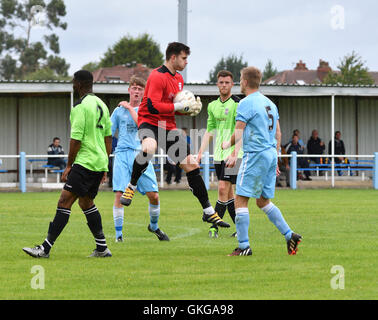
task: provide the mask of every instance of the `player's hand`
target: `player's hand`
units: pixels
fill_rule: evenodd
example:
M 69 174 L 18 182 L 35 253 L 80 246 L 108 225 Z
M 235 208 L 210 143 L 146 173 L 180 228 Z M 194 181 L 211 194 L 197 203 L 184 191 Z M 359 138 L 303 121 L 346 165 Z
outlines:
M 202 104 L 201 100 L 199 96 L 197 96 L 196 101 L 195 99 L 194 103 L 190 106 L 189 111 L 190 109 L 189 114 L 191 116 L 196 116 L 201 112 L 202 108 Z
M 104 172 L 103 179 L 102 177 L 101 184 L 104 184 L 106 182 L 107 178 L 107 172 Z
M 184 113 L 188 113 L 189 110 L 191 105 L 195 103 L 195 99 L 193 98 L 189 99 L 186 99 L 179 102 L 174 103 L 174 111 L 178 111 Z
M 202 157 L 202 153 L 198 153 L 196 159 L 196 160 L 199 165 L 201 162 Z
M 66 182 L 67 180 L 67 178 L 72 168 L 71 166 L 67 166 L 62 174 L 61 179 L 62 182 Z
M 226 141 L 222 142 L 221 148 L 224 150 L 230 148 L 231 146 L 231 145 L 230 141 Z
M 231 168 L 235 167 L 237 160 L 237 156 L 229 155 L 231 156 L 227 157 L 226 162 L 226 167 Z
M 279 169 L 279 167 L 277 164 L 276 171 L 276 176 L 278 177 L 281 173 Z
M 117 105 L 124 107 L 125 109 L 129 109 L 132 108 L 132 107 L 128 101 L 122 101 Z
M 202 103 L 199 96 L 195 99 L 192 99 L 184 100 L 180 102 L 174 103 L 174 110 L 191 116 L 195 116 L 199 114 L 202 108 Z

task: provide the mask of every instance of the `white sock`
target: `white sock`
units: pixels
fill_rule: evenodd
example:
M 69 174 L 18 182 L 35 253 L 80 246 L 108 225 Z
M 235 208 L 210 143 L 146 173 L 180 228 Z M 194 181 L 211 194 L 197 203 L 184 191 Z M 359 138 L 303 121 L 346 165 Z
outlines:
M 211 205 L 210 207 L 203 209 L 204 214 L 209 215 L 211 215 L 215 213 L 215 211 L 213 207 Z

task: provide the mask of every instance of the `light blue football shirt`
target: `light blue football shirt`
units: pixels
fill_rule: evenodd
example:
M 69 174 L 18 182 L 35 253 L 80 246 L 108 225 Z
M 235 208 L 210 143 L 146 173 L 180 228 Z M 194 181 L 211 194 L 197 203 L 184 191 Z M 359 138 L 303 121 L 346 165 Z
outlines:
M 113 112 L 111 116 L 112 128 L 112 135 L 113 137 L 118 129 L 118 142 L 116 147 L 115 152 L 124 151 L 127 149 L 140 150 L 142 145 L 138 136 L 138 128 L 130 113 L 127 109 L 122 106 L 118 106 Z M 138 106 L 133 109 L 138 113 Z
M 240 101 L 237 110 L 236 121 L 241 121 L 246 123 L 243 135 L 243 148 L 244 152 L 259 152 L 271 148 L 276 148 L 277 141 L 275 136 L 277 121 L 279 117 L 278 111 L 276 105 L 264 95 L 257 91 L 257 92 L 249 95 Z

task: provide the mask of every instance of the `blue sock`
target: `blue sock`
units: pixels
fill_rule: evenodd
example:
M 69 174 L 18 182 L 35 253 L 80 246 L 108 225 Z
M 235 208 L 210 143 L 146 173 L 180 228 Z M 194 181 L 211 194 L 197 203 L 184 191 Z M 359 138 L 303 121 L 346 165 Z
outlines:
M 250 246 L 248 234 L 249 224 L 249 219 L 250 221 L 248 208 L 238 208 L 239 209 L 236 209 L 235 226 L 236 224 L 237 237 L 239 244 L 239 248 L 243 250 Z
M 286 241 L 290 240 L 292 233 L 293 233 L 283 217 L 281 212 L 278 207 L 276 207 L 271 201 L 268 205 L 263 208 L 261 208 L 266 214 L 269 219 L 277 228 L 281 233 L 281 234 L 285 236 Z
M 116 234 L 116 238 L 122 236 L 122 232 L 124 216 L 124 208 L 118 208 L 114 206 L 113 207 L 113 216 Z
M 154 205 L 150 203 L 149 206 L 150 224 L 151 229 L 154 231 L 158 229 L 158 223 L 160 212 L 160 204 L 156 205 Z

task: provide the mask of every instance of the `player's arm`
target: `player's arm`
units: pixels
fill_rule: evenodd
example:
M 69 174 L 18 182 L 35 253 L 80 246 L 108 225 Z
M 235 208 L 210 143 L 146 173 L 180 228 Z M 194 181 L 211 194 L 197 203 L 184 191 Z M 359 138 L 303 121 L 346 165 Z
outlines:
M 80 140 L 76 140 L 71 138 L 70 141 L 69 153 L 68 156 L 67 167 L 72 167 L 73 164 L 79 151 L 81 146 L 81 142 Z
M 282 135 L 280 127 L 279 120 L 277 120 L 276 127 L 276 132 L 275 137 L 277 141 L 277 145 L 276 146 L 277 150 L 277 154 L 279 153 L 281 144 L 281 139 Z M 279 165 L 277 160 L 277 162 L 276 175 L 279 176 L 280 174 Z
M 109 157 L 112 151 L 112 124 L 111 117 L 109 117 L 108 108 L 104 109 L 107 110 L 107 114 L 105 118 L 104 133 L 104 137 L 105 147 L 108 158 L 109 160 Z M 106 181 L 107 177 L 107 173 L 105 170 L 101 183 L 103 183 Z
M 80 149 L 82 140 L 84 135 L 85 121 L 85 114 L 84 109 L 77 105 L 71 112 L 70 116 L 71 126 L 71 136 L 67 164 L 66 168 L 62 175 L 61 179 L 64 183 L 67 179 L 68 175 L 70 172 L 73 164 Z
M 112 136 L 107 136 L 104 138 L 106 150 L 108 157 L 110 156 L 112 149 Z
M 279 154 L 281 143 L 282 134 L 281 132 L 279 120 L 277 120 L 276 127 L 276 132 L 275 137 L 277 141 L 277 147 L 276 145 L 277 151 Z
M 110 119 L 111 119 L 111 128 L 112 136 L 115 136 L 116 132 L 117 131 L 119 127 L 118 118 L 118 108 L 116 108 L 113 112 Z
M 129 102 L 126 101 L 122 101 L 118 104 L 128 110 L 132 118 L 137 125 L 138 123 L 138 115 L 134 108 L 131 106 Z
M 175 112 L 175 110 L 173 102 L 167 103 L 162 101 L 164 93 L 164 89 L 165 83 L 164 79 L 155 74 L 155 75 L 150 76 L 149 83 L 149 88 L 147 94 L 147 105 L 148 109 L 151 114 L 170 114 Z
M 236 121 L 235 131 L 231 137 L 230 141 L 227 142 L 222 144 L 223 149 L 227 149 L 223 147 L 226 146 L 230 147 L 234 145 L 235 145 L 235 147 L 233 151 L 229 157 L 227 159 L 226 163 L 226 167 L 231 167 L 231 168 L 235 166 L 238 156 L 238 154 L 242 144 L 242 140 L 245 127 L 246 127 L 246 123 L 242 121 L 238 120 L 239 121 Z
M 202 162 L 201 161 L 202 155 L 203 153 L 207 148 L 210 142 L 213 138 L 213 134 L 211 132 L 207 131 L 206 131 L 202 139 L 201 145 L 198 153 L 196 158 L 198 163 Z
M 69 150 L 67 163 L 66 168 L 62 175 L 61 179 L 63 182 L 67 181 L 67 179 L 68 175 L 72 168 L 72 166 L 80 149 L 81 145 L 81 141 L 80 140 L 72 139 L 71 137 L 70 141 L 70 145 Z
M 203 137 L 202 140 L 201 144 L 197 157 L 197 162 L 200 163 L 202 156 L 203 153 L 207 148 L 210 142 L 213 138 L 213 130 L 216 129 L 216 121 L 212 112 L 211 104 L 209 104 L 208 107 L 208 115 L 206 132 Z
M 235 145 L 242 140 L 244 129 L 246 125 L 246 123 L 242 121 L 236 121 L 235 131 L 234 132 L 229 141 L 226 141 L 222 143 L 222 149 L 227 149 Z

